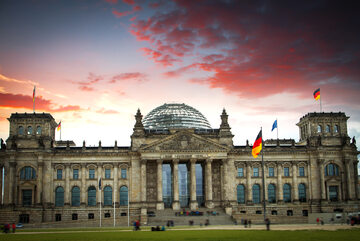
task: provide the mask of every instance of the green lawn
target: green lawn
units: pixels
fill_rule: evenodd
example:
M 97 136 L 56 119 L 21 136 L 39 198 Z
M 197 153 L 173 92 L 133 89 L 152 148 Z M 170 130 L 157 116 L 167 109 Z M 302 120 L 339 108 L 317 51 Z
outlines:
M 283 240 L 288 241 L 321 240 L 328 241 L 358 240 L 360 236 L 360 229 L 354 229 L 350 230 L 324 231 L 317 230 L 315 231 L 264 231 L 254 230 L 250 231 L 238 230 L 188 230 L 184 231 L 180 230 L 175 231 L 155 232 L 116 232 L 112 231 L 92 232 L 66 233 L 53 233 L 31 234 L 0 234 L 0 240 L 13 241 L 11 240 L 42 241 L 69 240 L 80 241 L 90 241 L 141 240 L 145 240 L 149 241 L 154 240 L 164 240 L 168 241 L 179 240 L 230 240 L 253 241 L 270 240 L 279 241 Z

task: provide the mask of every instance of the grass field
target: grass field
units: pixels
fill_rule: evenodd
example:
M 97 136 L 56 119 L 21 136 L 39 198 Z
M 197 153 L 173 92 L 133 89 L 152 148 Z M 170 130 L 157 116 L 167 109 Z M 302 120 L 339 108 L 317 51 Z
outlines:
M 360 229 L 353 229 L 349 230 L 326 231 L 322 230 L 296 231 L 274 231 L 252 230 L 174 230 L 162 232 L 148 232 L 144 231 L 136 232 L 108 230 L 109 231 L 96 231 L 92 232 L 86 231 L 67 231 L 59 233 L 54 233 L 48 232 L 27 234 L 23 233 L 13 234 L 0 234 L 0 240 L 12 241 L 15 240 L 38 241 L 56 241 L 64 240 L 68 241 L 72 240 L 77 241 L 95 241 L 144 240 L 150 241 L 153 240 L 164 240 L 168 241 L 179 240 L 230 240 L 253 241 L 269 240 L 280 241 L 293 241 L 316 240 L 333 241 L 359 240 L 360 234 Z

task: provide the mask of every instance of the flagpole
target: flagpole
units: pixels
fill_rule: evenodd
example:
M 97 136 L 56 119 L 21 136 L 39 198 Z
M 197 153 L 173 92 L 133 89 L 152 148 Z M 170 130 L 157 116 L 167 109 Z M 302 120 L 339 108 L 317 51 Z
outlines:
M 320 114 L 322 111 L 322 104 L 321 100 L 322 98 L 321 97 L 323 96 L 320 96 Z
M 265 148 L 263 138 L 264 140 L 263 135 L 261 139 L 262 145 L 261 155 L 262 157 L 262 184 L 263 198 L 263 202 L 264 218 L 264 222 L 266 219 L 266 210 L 265 193 L 265 182 L 264 165 L 264 161 L 263 156 L 264 150 Z M 261 133 L 262 131 L 262 126 L 261 128 Z
M 60 140 L 62 140 L 61 135 L 62 127 L 60 125 Z M 61 124 L 61 121 L 60 122 Z
M 99 211 L 100 223 L 100 228 L 102 226 L 101 221 L 102 221 L 101 208 L 102 205 L 101 204 L 102 195 L 101 192 L 101 177 L 99 182 L 100 196 L 100 207 Z
M 33 111 L 35 114 L 35 91 L 36 87 L 34 85 L 33 96 Z
M 276 118 L 276 122 L 277 126 L 276 125 L 277 133 L 277 139 L 279 139 L 278 136 L 278 122 Z

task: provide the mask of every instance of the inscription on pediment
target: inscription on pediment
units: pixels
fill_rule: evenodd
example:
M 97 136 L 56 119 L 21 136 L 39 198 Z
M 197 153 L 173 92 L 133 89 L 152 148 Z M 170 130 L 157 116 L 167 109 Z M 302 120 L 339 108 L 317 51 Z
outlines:
M 203 140 L 192 135 L 182 134 L 184 135 L 179 135 L 174 138 L 168 140 L 154 145 L 146 148 L 147 147 L 143 148 L 146 150 L 159 151 L 166 151 L 170 150 L 181 151 L 195 151 L 193 150 L 208 151 L 221 150 L 225 152 L 226 148 L 219 145 L 214 144 L 205 140 Z

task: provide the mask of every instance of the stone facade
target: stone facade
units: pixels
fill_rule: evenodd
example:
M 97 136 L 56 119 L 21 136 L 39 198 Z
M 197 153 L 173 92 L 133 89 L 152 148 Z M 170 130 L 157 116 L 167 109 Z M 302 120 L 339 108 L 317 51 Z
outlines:
M 99 206 L 105 224 L 111 224 L 115 210 L 116 225 L 127 225 L 128 202 L 129 200 L 130 221 L 140 218 L 143 223 L 147 223 L 147 211 L 152 210 L 161 210 L 165 209 L 163 193 L 163 165 L 169 165 L 171 169 L 172 188 L 171 207 L 174 211 L 182 209 L 179 187 L 179 165 L 185 165 L 187 169 L 189 193 L 187 209 L 196 210 L 203 208 L 210 210 L 221 208 L 235 219 L 250 218 L 254 220 L 262 220 L 264 195 L 263 190 L 261 157 L 254 159 L 251 154 L 251 146 L 234 146 L 227 113 L 222 111 L 220 129 L 181 129 L 155 130 L 145 129 L 142 123 L 142 115 L 138 110 L 131 140 L 131 147 L 118 147 L 115 141 L 114 147 L 102 147 L 100 142 L 98 147 L 87 147 L 85 141 L 81 147 L 74 146 L 72 141 L 55 141 L 55 129 L 57 124 L 51 115 L 46 113 L 14 114 L 9 118 L 10 126 L 9 138 L 2 145 L 0 156 L 0 166 L 4 168 L 5 182 L 0 185 L 4 188 L 3 203 L 0 210 L 0 223 L 21 221 L 35 224 L 44 223 L 64 223 L 68 225 L 91 225 L 99 220 Z M 266 140 L 264 144 L 264 172 L 266 215 L 282 222 L 292 219 L 303 223 L 309 213 L 328 212 L 352 212 L 359 211 L 359 200 L 357 164 L 358 153 L 354 140 L 350 140 L 347 131 L 347 116 L 343 113 L 309 113 L 299 120 L 300 139 L 298 143 L 291 139 L 285 140 Z M 195 166 L 202 166 L 203 202 L 199 201 Z M 102 191 L 98 189 L 101 177 Z

